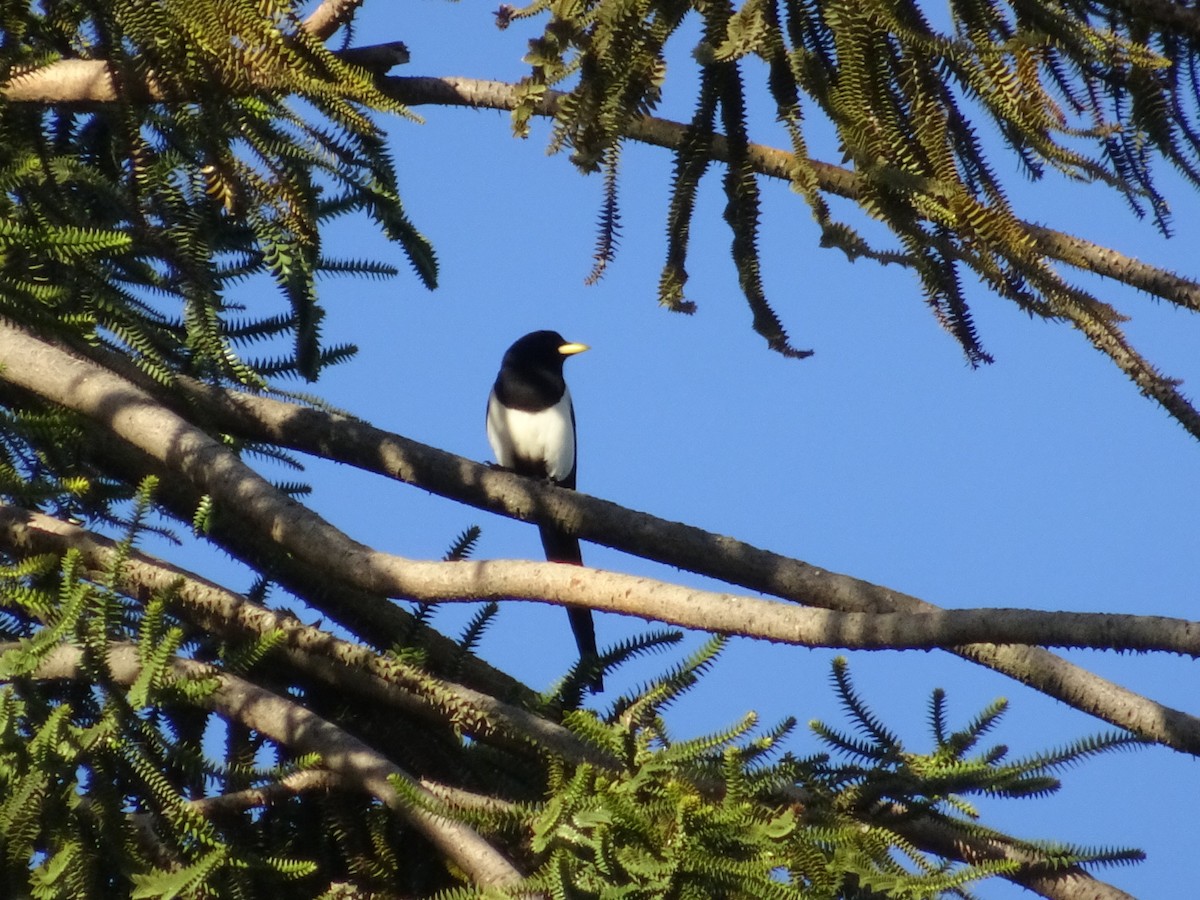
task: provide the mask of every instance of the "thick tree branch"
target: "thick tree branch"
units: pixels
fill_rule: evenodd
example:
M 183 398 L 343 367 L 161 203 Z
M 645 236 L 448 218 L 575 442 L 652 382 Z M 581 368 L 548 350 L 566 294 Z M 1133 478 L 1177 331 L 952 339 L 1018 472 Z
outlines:
M 512 736 L 537 743 L 571 761 L 610 766 L 615 763 L 579 740 L 564 728 L 537 715 L 474 690 L 412 669 L 396 660 L 307 625 L 290 616 L 267 609 L 215 583 L 135 549 L 126 553 L 117 572 L 119 587 L 143 601 L 153 593 L 171 592 L 173 609 L 193 624 L 226 637 L 280 633 L 295 665 L 334 686 L 352 688 L 374 700 L 439 723 L 448 723 L 477 739 L 493 737 L 498 729 Z M 109 575 L 117 564 L 118 552 L 115 542 L 49 516 L 0 503 L 0 545 L 18 554 L 77 551 L 87 569 L 99 576 Z
M 375 797 L 401 816 L 479 885 L 510 885 L 521 881 L 521 873 L 492 846 L 466 825 L 414 807 L 395 791 L 388 779 L 404 781 L 412 793 L 437 807 L 437 799 L 421 783 L 360 740 L 299 705 L 236 676 L 178 656 L 170 662 L 170 671 L 178 678 L 216 677 L 217 688 L 200 702 L 222 716 L 242 724 L 299 753 L 317 753 L 328 770 Z M 64 645 L 49 653 L 33 676 L 40 679 L 56 680 L 86 678 L 81 648 Z M 105 658 L 111 675 L 118 684 L 134 684 L 140 672 L 137 647 L 127 644 L 112 644 Z M 17 644 L 0 645 L 0 653 L 17 648 Z
M 595 590 L 586 597 L 587 606 L 636 613 L 674 599 L 681 609 L 706 600 L 719 618 L 714 622 L 676 616 L 681 623 L 737 633 L 747 632 L 743 623 L 774 621 L 779 633 L 757 628 L 761 636 L 802 642 L 799 617 L 774 620 L 773 604 L 756 598 L 734 598 L 622 575 L 551 564 L 503 562 L 450 564 L 413 561 L 377 552 L 350 539 L 307 508 L 277 491 L 217 441 L 163 407 L 152 395 L 90 361 L 83 360 L 8 325 L 0 324 L 0 377 L 98 421 L 215 499 L 218 507 L 238 511 L 246 524 L 295 554 L 370 592 L 424 600 L 511 597 L 580 604 L 579 584 L 590 581 Z M 851 611 L 867 609 L 935 613 L 937 608 L 913 598 L 684 526 L 674 526 L 591 499 L 631 527 L 617 542 L 645 555 L 647 547 L 630 541 L 636 533 L 647 537 L 659 560 L 723 578 L 726 569 L 750 581 L 771 580 L 784 571 L 796 577 L 796 591 L 770 592 L 813 605 Z M 1200 754 L 1200 720 L 1144 698 L 1037 648 L 971 644 L 953 651 L 1017 678 L 1088 713 L 1180 750 Z M 564 499 L 532 482 L 443 455 L 459 472 L 458 483 L 494 483 L 526 499 L 525 516 L 536 498 Z M 702 545 L 711 553 L 699 561 L 673 547 L 686 535 L 692 554 Z M 560 519 L 568 531 L 584 534 L 577 515 Z M 807 624 L 819 632 L 839 627 L 826 620 Z M 309 433 L 305 441 L 325 449 L 317 435 Z M 721 608 L 738 610 L 733 618 L 720 618 Z M 651 607 L 629 603 L 636 594 Z M 866 619 L 854 621 L 853 629 L 866 629 Z M 538 515 L 556 519 L 544 504 Z M 394 462 L 380 471 L 398 472 Z M 344 425 L 368 427 L 342 419 Z
M 153 591 L 173 590 L 177 598 L 173 605 L 185 616 L 216 633 L 229 634 L 231 627 L 262 635 L 274 630 L 284 631 L 298 666 L 307 671 L 322 670 L 328 681 L 362 696 L 420 714 L 429 708 L 414 708 L 414 695 L 397 691 L 388 676 L 393 668 L 381 659 L 364 671 L 345 670 L 363 650 L 256 605 L 204 579 L 135 550 L 121 563 L 119 586 L 137 597 Z M 1101 897 L 1121 898 L 1125 895 L 1080 870 L 1048 874 L 1040 871 L 1039 860 L 1003 841 L 969 841 L 935 821 L 904 819 L 888 824 L 929 851 L 960 861 L 1000 858 L 1016 858 L 1029 868 L 1003 876 L 1054 900 Z M 86 568 L 109 573 L 116 554 L 115 542 L 43 514 L 0 505 L 0 545 L 17 554 L 78 552 Z M 616 764 L 554 723 L 466 690 L 462 698 L 477 712 L 498 720 L 568 760 L 609 767 Z M 353 787 L 345 778 L 326 770 L 305 770 L 264 786 L 190 801 L 195 810 L 209 817 L 274 804 L 304 793 Z M 501 801 L 423 779 L 419 782 L 437 798 L 454 805 L 474 808 L 503 806 Z M 798 795 L 789 801 L 803 804 L 807 800 Z M 459 715 L 455 719 L 461 728 L 466 717 Z M 372 672 L 382 665 L 383 675 Z
M 446 578 L 426 578 L 422 600 L 441 602 L 523 599 L 655 619 L 680 626 L 810 647 L 846 649 L 945 649 L 977 641 L 1089 649 L 1164 651 L 1200 658 L 1200 622 L 1166 617 L 1123 614 L 1058 612 L 1013 608 L 952 609 L 916 613 L 851 613 L 807 608 L 750 597 L 691 589 L 664 582 L 593 569 L 513 561 L 492 561 L 466 564 L 421 563 L 448 571 Z M 152 592 L 175 590 L 174 609 L 208 631 L 263 635 L 280 631 L 290 649 L 364 671 L 379 683 L 377 698 L 429 716 L 428 700 L 451 701 L 463 705 L 454 724 L 477 737 L 486 737 L 489 720 L 544 743 L 571 759 L 588 758 L 587 750 L 564 731 L 533 732 L 540 719 L 464 686 L 439 680 L 434 697 L 423 673 L 412 672 L 394 660 L 381 659 L 372 649 L 339 639 L 284 614 L 274 612 L 199 576 L 134 550 L 120 570 L 122 588 L 143 599 Z M 80 551 L 86 566 L 96 574 L 110 570 L 117 557 L 115 542 L 46 515 L 0 504 L 0 545 L 21 553 Z M 403 693 L 387 700 L 393 686 Z M 477 570 L 464 578 L 463 569 Z
M 114 102 L 123 96 L 142 103 L 164 100 L 162 86 L 152 77 L 140 84 L 123 83 L 119 86 L 113 72 L 104 60 L 64 59 L 44 66 L 16 71 L 8 81 L 0 86 L 0 94 L 7 102 L 18 103 L 83 105 Z M 381 75 L 396 66 L 409 62 L 409 51 L 403 42 L 395 42 L 359 47 L 333 52 L 343 61 Z M 278 85 L 268 81 L 258 83 L 255 87 L 269 89 Z M 339 6 L 344 4 L 334 3 L 328 5 Z

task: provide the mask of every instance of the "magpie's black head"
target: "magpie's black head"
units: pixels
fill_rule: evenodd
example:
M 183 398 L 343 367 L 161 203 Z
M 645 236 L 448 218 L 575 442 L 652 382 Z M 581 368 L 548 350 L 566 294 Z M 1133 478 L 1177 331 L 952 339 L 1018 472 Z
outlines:
M 566 391 L 563 369 L 565 359 L 569 356 L 589 349 L 586 345 L 567 341 L 555 331 L 537 331 L 526 335 L 515 342 L 505 353 L 494 387 L 494 397 L 505 407 L 511 410 L 536 411 L 547 409 L 558 403 Z
M 530 333 L 517 340 L 506 352 L 502 364 L 503 368 L 520 371 L 549 370 L 560 374 L 566 357 L 589 349 L 587 345 L 567 341 L 556 331 L 543 330 Z

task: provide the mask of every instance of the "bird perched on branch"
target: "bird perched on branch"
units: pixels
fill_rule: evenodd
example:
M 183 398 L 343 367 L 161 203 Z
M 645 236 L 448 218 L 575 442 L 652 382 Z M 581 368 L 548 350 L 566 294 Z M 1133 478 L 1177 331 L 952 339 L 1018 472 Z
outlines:
M 572 400 L 562 372 L 566 358 L 589 349 L 586 345 L 567 341 L 555 331 L 535 331 L 517 340 L 506 352 L 488 402 L 486 423 L 488 439 L 499 465 L 524 475 L 548 480 L 559 487 L 576 488 L 576 428 Z M 544 523 L 538 526 L 547 561 L 583 564 L 578 539 Z M 597 647 L 591 609 L 568 608 L 568 616 L 582 660 L 597 660 Z M 602 676 L 597 675 L 589 687 L 594 693 L 603 689 Z

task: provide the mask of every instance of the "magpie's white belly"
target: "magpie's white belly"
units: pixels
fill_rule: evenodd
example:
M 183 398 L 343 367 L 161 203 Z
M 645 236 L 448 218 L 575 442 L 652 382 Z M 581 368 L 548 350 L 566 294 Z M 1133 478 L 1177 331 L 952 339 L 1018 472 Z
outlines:
M 559 482 L 568 476 L 574 467 L 575 457 L 575 443 L 570 393 L 566 390 L 558 403 L 547 409 L 535 412 L 505 409 L 493 395 L 489 398 L 486 424 L 488 439 L 499 464 L 509 469 L 543 468 L 549 478 Z

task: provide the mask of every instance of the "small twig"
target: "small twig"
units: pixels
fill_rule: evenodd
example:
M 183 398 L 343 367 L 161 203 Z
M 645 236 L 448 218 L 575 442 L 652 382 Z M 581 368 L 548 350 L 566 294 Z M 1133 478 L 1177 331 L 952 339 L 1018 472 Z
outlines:
M 327 770 L 316 769 L 294 772 L 268 784 L 243 790 L 190 800 L 188 804 L 197 812 L 207 817 L 242 812 L 249 809 L 268 807 L 306 793 L 326 792 L 346 787 L 350 782 L 343 776 Z

